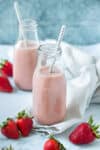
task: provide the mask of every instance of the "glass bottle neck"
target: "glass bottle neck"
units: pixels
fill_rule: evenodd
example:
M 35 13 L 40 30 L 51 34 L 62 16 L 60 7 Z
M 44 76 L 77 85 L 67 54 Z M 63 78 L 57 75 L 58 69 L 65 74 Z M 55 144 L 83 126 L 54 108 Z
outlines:
M 38 35 L 37 30 L 37 25 L 36 21 L 27 19 L 27 20 L 22 21 L 22 24 L 19 25 L 19 36 L 18 40 L 31 41 L 35 41 L 33 42 L 39 43 Z
M 41 44 L 39 48 L 39 53 L 46 56 L 47 59 L 54 59 L 52 58 L 57 57 L 57 59 L 60 55 L 61 56 L 62 51 L 60 46 L 58 50 L 56 48 L 56 43 L 43 43 L 45 44 Z
M 57 52 L 56 48 L 56 44 L 42 44 L 44 45 L 40 45 L 38 52 L 39 53 L 38 58 L 38 67 L 47 66 L 49 66 L 50 67 L 54 61 L 55 59 L 56 61 L 55 65 L 57 65 L 57 62 L 61 55 L 61 50 L 60 48 Z

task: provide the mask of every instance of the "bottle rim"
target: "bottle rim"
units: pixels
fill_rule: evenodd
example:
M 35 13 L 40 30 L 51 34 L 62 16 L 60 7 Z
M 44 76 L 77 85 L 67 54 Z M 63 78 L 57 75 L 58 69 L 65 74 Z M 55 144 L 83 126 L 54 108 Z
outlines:
M 44 44 L 40 44 L 39 48 L 38 51 L 39 49 L 39 54 L 43 54 L 47 56 L 48 58 L 52 58 L 56 56 L 61 56 L 62 51 L 61 48 L 61 46 L 57 51 L 56 48 L 56 43 L 42 43 Z
M 22 24 L 21 24 L 24 30 L 37 30 L 37 25 L 38 27 L 36 20 L 30 19 L 23 19 L 22 22 Z M 19 26 L 20 28 L 20 25 Z

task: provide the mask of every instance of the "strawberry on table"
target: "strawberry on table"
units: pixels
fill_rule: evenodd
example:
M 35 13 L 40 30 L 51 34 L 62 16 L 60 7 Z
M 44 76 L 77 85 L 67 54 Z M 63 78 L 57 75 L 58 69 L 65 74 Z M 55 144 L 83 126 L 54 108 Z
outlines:
M 97 138 L 99 139 L 100 137 L 100 133 L 98 129 L 99 129 L 100 125 L 98 125 L 94 124 L 94 122 L 92 116 L 91 116 L 88 122 L 84 122 L 80 124 L 70 133 L 69 138 L 70 141 L 75 144 L 88 144 L 92 142 Z
M 13 66 L 11 62 L 7 60 L 3 59 L 1 60 L 0 61 L 0 70 L 6 75 L 10 77 L 14 76 L 13 75 Z
M 29 135 L 33 127 L 33 124 L 32 117 L 28 115 L 25 111 L 24 109 L 23 111 L 18 113 L 16 122 L 17 126 L 20 131 L 22 136 L 24 136 L 24 137 Z
M 19 132 L 15 122 L 13 119 L 8 118 L 7 120 L 3 122 L 0 126 L 1 130 L 1 133 L 5 136 L 12 139 L 18 139 L 19 137 Z
M 10 93 L 13 92 L 13 88 L 10 83 L 10 82 L 7 77 L 7 76 L 0 72 L 0 91 L 2 92 L 6 92 Z
M 66 148 L 62 145 L 64 144 L 62 144 L 52 136 L 50 136 L 50 138 L 44 143 L 43 150 L 66 150 Z

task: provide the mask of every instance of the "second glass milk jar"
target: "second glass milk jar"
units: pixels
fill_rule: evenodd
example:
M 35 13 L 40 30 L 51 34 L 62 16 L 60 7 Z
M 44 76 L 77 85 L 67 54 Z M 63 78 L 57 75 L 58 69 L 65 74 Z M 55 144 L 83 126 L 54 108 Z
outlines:
M 53 66 L 53 70 L 52 72 L 50 71 L 52 62 L 53 61 L 55 56 L 53 56 L 53 54 L 55 55 L 55 45 L 47 44 L 45 46 L 45 44 L 41 46 L 40 45 L 39 54 L 39 55 L 37 67 L 33 76 L 33 87 L 32 91 L 33 95 L 33 115 L 35 119 L 36 120 L 41 124 L 49 125 L 63 121 L 65 119 L 66 111 L 66 82 L 65 77 L 60 67 L 57 63 L 57 60 L 61 57 L 57 56 L 55 65 Z M 58 50 L 58 55 L 60 55 L 59 51 Z
M 17 87 L 23 90 L 32 90 L 32 77 L 36 66 L 38 54 L 37 50 L 39 45 L 38 37 L 37 32 L 37 25 L 36 21 L 27 19 L 29 20 L 24 20 L 20 26 L 19 24 L 19 37 L 17 42 L 15 46 L 14 53 L 14 61 L 13 74 L 15 83 Z

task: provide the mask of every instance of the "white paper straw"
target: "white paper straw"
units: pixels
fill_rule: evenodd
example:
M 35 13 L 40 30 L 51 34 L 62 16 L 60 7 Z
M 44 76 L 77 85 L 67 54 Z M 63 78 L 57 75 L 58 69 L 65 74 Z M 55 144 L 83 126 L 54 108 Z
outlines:
M 26 39 L 23 27 L 22 22 L 22 17 L 19 9 L 18 2 L 16 0 L 14 3 L 14 7 L 18 21 L 21 28 L 21 32 L 24 40 L 26 41 Z M 27 46 L 26 42 L 25 41 L 25 46 Z
M 60 44 L 63 38 L 66 26 L 64 25 L 62 25 L 60 30 L 57 42 L 57 45 L 56 50 L 58 50 L 60 46 Z
M 59 33 L 57 42 L 56 46 L 56 50 L 57 52 L 59 48 L 64 35 L 65 30 L 66 26 L 64 25 L 62 25 Z M 52 73 L 53 71 L 53 67 L 56 61 L 56 56 L 55 56 L 52 64 L 50 68 L 50 72 Z

